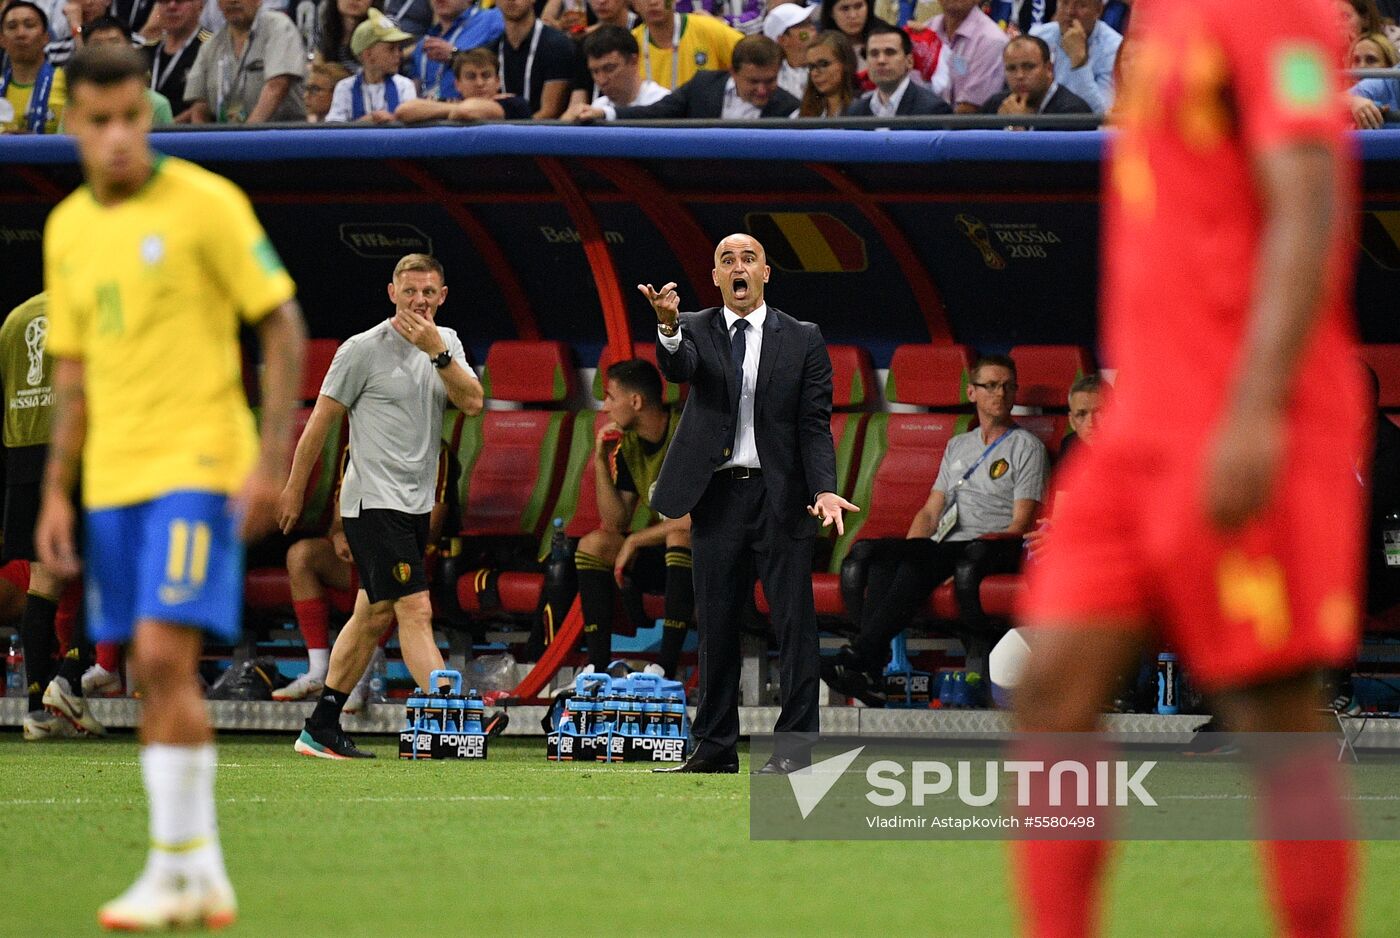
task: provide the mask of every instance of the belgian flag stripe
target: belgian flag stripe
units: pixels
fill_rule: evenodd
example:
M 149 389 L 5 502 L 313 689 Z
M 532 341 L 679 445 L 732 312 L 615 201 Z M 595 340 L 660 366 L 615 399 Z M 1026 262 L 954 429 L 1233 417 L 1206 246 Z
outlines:
M 746 224 L 751 234 L 764 245 L 767 258 L 773 266 L 786 271 L 803 271 L 802 261 L 788 241 L 786 235 L 777 224 L 774 214 L 766 213 L 755 213 L 748 216 Z
M 842 267 L 826 238 L 813 220 L 812 216 L 806 213 L 773 213 L 774 220 L 799 258 L 801 270 L 808 272 L 840 272 Z
M 860 237 L 836 217 L 825 213 L 814 213 L 808 216 L 836 259 L 839 271 L 863 271 L 868 267 L 864 243 Z

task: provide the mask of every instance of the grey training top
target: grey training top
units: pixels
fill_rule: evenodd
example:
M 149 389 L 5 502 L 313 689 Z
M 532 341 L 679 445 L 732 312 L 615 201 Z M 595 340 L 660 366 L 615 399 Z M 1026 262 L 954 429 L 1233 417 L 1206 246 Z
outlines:
M 267 79 L 285 75 L 293 78 L 288 93 L 270 117 L 270 121 L 304 121 L 306 116 L 303 83 L 306 66 L 306 51 L 296 26 L 286 15 L 270 11 L 264 4 L 255 17 L 243 56 L 235 55 L 227 25 L 201 46 L 186 80 L 185 97 L 187 101 L 205 100 L 218 123 L 243 123 L 254 110 Z
M 1035 435 L 1023 429 L 1013 429 L 987 456 L 968 479 L 958 488 L 957 483 L 987 448 L 979 427 L 949 439 L 933 489 L 948 495 L 957 486 L 958 521 L 945 541 L 967 541 L 986 534 L 1005 530 L 1011 524 L 1015 500 L 1025 499 L 1042 501 L 1048 469 L 1048 458 L 1045 446 Z
M 442 421 L 448 400 L 446 387 L 428 356 L 397 333 L 388 319 L 371 329 L 349 338 L 338 348 L 320 391 L 348 408 L 350 425 L 349 464 L 341 487 L 340 506 L 341 517 L 358 517 L 361 509 L 391 509 L 412 514 L 427 514 L 433 509 Z M 454 361 L 472 373 L 456 331 L 439 325 L 439 331 Z

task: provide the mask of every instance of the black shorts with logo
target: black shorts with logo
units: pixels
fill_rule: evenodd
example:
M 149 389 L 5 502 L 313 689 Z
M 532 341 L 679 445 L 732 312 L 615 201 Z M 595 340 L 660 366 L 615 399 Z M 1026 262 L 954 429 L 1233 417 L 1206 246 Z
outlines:
M 362 509 L 358 517 L 346 517 L 342 519 L 346 537 L 359 574 L 361 585 L 371 602 L 393 601 L 428 589 L 424 557 L 428 546 L 430 514 L 416 515 L 390 509 Z

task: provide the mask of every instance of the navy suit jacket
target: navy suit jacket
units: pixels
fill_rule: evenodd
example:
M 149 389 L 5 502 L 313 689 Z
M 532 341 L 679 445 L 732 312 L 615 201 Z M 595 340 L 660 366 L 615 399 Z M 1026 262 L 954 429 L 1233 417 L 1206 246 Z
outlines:
M 831 433 L 832 367 L 820 329 L 769 306 L 763 329 L 763 340 L 755 391 L 754 432 L 770 512 L 797 537 L 815 534 L 816 521 L 805 512 L 817 493 L 836 490 L 835 456 Z M 738 390 L 730 364 L 730 343 L 721 307 L 681 314 L 681 344 L 673 354 L 657 341 L 657 359 L 662 374 L 673 383 L 690 382 L 690 392 L 649 504 L 664 516 L 678 518 L 689 513 L 704 494 L 716 469 L 729 459 L 728 449 L 738 417 Z
M 1078 95 L 1061 85 L 1057 87 L 1055 94 L 1051 96 L 1042 113 L 1049 114 L 1094 114 L 1093 109 Z M 996 114 L 1000 106 L 1010 95 L 1009 90 L 990 97 L 984 104 L 980 112 L 986 114 Z
M 896 116 L 931 115 L 952 114 L 953 110 L 950 105 L 930 89 L 911 80 L 904 93 L 896 110 Z M 873 116 L 870 101 L 877 91 L 871 91 L 852 103 L 845 112 L 847 116 Z
M 722 119 L 726 85 L 731 75 L 728 71 L 698 71 L 693 78 L 677 88 L 670 94 L 652 104 L 616 108 L 617 119 L 678 119 L 685 118 Z M 761 118 L 786 118 L 799 108 L 800 102 L 788 92 L 780 88 L 775 88 L 767 103 L 760 111 Z

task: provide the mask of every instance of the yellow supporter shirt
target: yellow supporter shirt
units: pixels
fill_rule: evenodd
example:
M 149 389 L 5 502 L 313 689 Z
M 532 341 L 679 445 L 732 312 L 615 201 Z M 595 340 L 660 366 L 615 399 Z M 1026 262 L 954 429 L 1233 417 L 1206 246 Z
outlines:
M 83 493 L 89 509 L 138 504 L 175 491 L 236 492 L 256 460 L 257 438 L 242 386 L 238 322 L 254 323 L 295 295 L 295 287 L 243 193 L 229 181 L 180 159 L 158 157 L 152 177 L 141 191 L 117 205 L 101 206 L 86 185 L 71 194 L 51 213 L 44 235 L 45 277 L 49 301 L 48 352 L 84 362 L 87 415 Z
M 669 90 L 673 90 L 691 79 L 700 70 L 728 71 L 731 66 L 731 54 L 735 45 L 742 37 L 741 33 L 718 18 L 702 14 L 677 14 L 678 21 L 679 47 L 673 62 L 673 50 L 659 47 L 651 41 L 648 29 L 644 23 L 633 28 L 633 35 L 641 50 L 638 66 L 643 79 L 651 79 Z
M 28 111 L 34 84 L 22 84 L 12 81 L 5 88 L 4 97 L 13 109 L 13 118 L 8 122 L 0 124 L 0 132 L 28 132 Z M 56 69 L 54 75 L 48 103 L 48 113 L 44 133 L 52 134 L 57 132 L 66 100 L 66 81 L 64 69 Z

